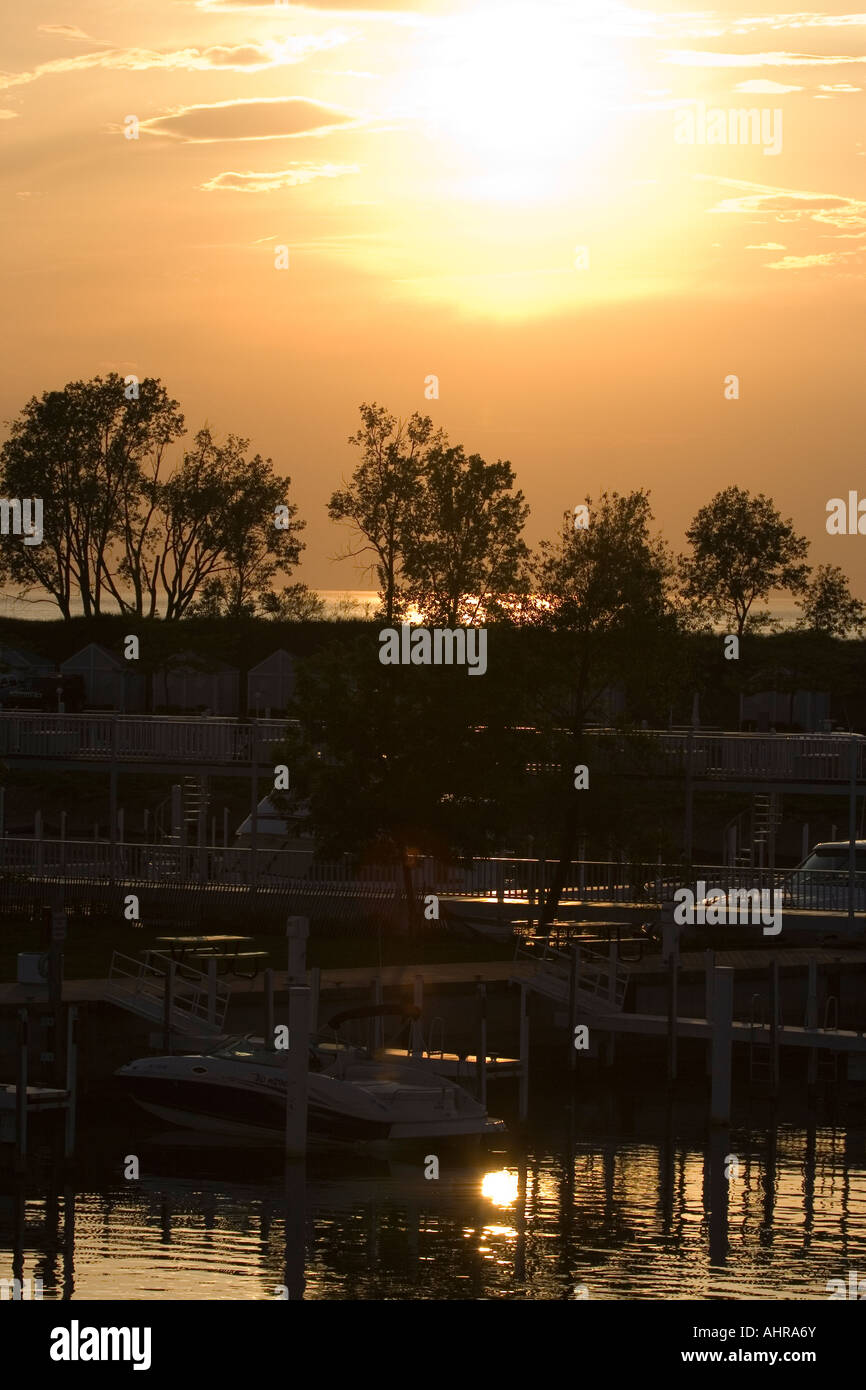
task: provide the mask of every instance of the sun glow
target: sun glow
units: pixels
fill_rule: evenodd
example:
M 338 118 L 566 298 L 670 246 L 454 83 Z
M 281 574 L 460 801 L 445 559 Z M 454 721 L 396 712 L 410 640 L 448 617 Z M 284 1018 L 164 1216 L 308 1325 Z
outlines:
M 425 37 L 426 50 L 412 74 L 410 107 L 436 141 L 447 146 L 451 166 L 470 175 L 475 196 L 513 198 L 526 202 L 554 194 L 567 195 L 571 172 L 593 160 L 610 135 L 627 75 L 615 38 L 603 29 L 598 8 L 553 0 L 477 7 L 467 14 L 452 17 Z

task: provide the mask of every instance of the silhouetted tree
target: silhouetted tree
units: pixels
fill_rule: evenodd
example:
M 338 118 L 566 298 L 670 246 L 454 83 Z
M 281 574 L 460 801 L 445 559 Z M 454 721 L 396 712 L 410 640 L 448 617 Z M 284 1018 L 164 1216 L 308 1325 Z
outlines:
M 770 615 L 752 613 L 753 604 L 779 589 L 800 593 L 809 573 L 805 560 L 810 542 L 795 533 L 791 520 L 785 521 L 770 498 L 762 494 L 755 496 L 733 484 L 716 495 L 707 505 L 699 510 L 686 534 L 693 553 L 680 561 L 680 577 L 684 598 L 712 619 L 730 619 L 739 637 L 749 627 L 767 626 Z
M 360 406 L 362 428 L 349 438 L 349 443 L 361 450 L 361 459 L 349 482 L 333 493 L 327 507 L 332 520 L 349 522 L 362 539 L 360 546 L 345 553 L 350 556 L 372 554 L 384 617 L 390 625 L 401 612 L 400 583 L 403 535 L 408 513 L 418 497 L 418 488 L 429 450 L 445 438 L 441 431 L 434 431 L 432 419 L 415 413 L 406 422 L 398 421 L 385 408 L 373 403 Z

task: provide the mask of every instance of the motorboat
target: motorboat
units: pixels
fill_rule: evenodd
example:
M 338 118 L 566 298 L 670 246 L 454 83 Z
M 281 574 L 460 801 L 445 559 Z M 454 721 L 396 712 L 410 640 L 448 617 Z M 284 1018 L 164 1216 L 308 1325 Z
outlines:
M 503 1134 L 504 1122 L 489 1118 L 484 1107 L 459 1085 L 408 1059 L 377 1060 L 357 1046 L 325 1038 L 311 1040 L 308 1050 L 307 1099 L 309 1139 L 318 1144 L 405 1141 L 442 1141 Z M 275 1139 L 285 1132 L 288 1079 L 288 1054 L 267 1047 L 263 1039 L 246 1036 L 225 1039 L 209 1050 L 190 1055 L 160 1056 L 132 1061 L 115 1072 L 132 1099 L 145 1110 L 171 1125 L 229 1135 Z

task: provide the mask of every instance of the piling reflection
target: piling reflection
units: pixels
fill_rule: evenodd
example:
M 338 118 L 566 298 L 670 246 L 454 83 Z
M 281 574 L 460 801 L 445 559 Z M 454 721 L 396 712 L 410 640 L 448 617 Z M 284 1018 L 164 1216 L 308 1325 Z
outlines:
M 457 1160 L 441 1155 L 439 1179 L 425 1179 L 423 1156 L 378 1161 L 353 1155 L 285 1164 L 273 1156 L 158 1144 L 140 1149 L 140 1180 L 125 1182 L 88 1161 L 77 1184 L 50 1162 L 26 1179 L 13 1179 L 0 1203 L 0 1278 L 42 1280 L 44 1298 L 310 1299 L 521 1298 L 535 1299 L 825 1298 L 827 1280 L 841 1277 L 860 1258 L 866 1236 L 866 1172 L 863 1135 L 819 1123 L 689 1133 L 672 1107 L 662 1108 L 652 1141 L 590 1131 L 576 1106 L 553 1142 L 537 1143 Z

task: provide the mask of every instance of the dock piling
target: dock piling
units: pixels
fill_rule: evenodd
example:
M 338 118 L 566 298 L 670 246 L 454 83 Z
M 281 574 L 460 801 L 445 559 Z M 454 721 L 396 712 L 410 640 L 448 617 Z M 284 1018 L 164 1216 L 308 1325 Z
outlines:
M 67 1008 L 66 1050 L 66 1081 L 67 1101 L 65 1109 L 64 1142 L 64 1156 L 69 1159 L 74 1154 L 77 1117 L 77 1066 L 78 1032 L 77 1008 L 70 1004 Z
M 477 1096 L 480 1103 L 486 1107 L 487 1099 L 487 997 L 486 986 L 478 976 L 477 992 L 479 1007 L 478 1042 L 477 1049 Z
M 528 992 L 525 985 L 521 984 L 520 989 L 519 1020 L 519 1082 L 518 1115 L 520 1124 L 525 1124 L 528 1114 L 529 1086 L 529 1035 Z
M 16 1168 L 22 1171 L 26 1163 L 27 1149 L 27 1127 L 28 1115 L 27 1106 L 29 1027 L 29 1010 L 25 1008 L 18 1011 L 18 1020 L 16 1094 L 16 1131 L 15 1138 Z
M 421 1012 L 423 1008 L 423 979 L 422 975 L 416 975 L 414 979 L 413 994 L 413 1007 L 419 1011 L 419 1017 L 412 1020 L 410 1028 L 410 1051 L 413 1056 L 423 1054 L 423 1033 L 421 1021 Z
M 264 970 L 264 1015 L 265 1021 L 264 1030 L 266 1047 L 272 1049 L 275 1045 L 274 977 L 274 970 L 269 967 Z M 209 980 L 209 1019 L 210 1017 L 210 978 Z M 209 969 L 212 963 L 208 961 Z
M 732 1030 L 734 991 L 734 970 L 729 967 L 717 967 L 715 973 L 713 999 L 711 1110 L 711 1123 L 718 1125 L 728 1125 L 730 1121 L 731 1099 Z
M 285 1151 L 287 1157 L 297 1158 L 305 1156 L 307 1144 L 307 1094 L 310 990 L 306 985 L 290 985 L 289 990 L 289 1034 L 290 1044 L 287 1054 L 287 1065 Z

